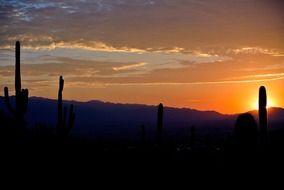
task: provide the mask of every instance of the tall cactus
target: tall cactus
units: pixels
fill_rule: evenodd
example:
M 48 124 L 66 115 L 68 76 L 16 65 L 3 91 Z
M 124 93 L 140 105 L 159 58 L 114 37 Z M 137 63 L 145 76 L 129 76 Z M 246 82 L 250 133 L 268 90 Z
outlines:
M 163 127 L 163 105 L 161 102 L 158 106 L 158 110 L 157 121 L 157 143 L 160 144 L 162 143 L 162 139 Z
M 64 80 L 62 76 L 60 76 L 59 81 L 58 100 L 58 111 L 57 122 L 57 126 L 56 130 L 58 135 L 61 136 L 63 136 L 68 135 L 68 134 L 74 126 L 75 116 L 73 104 L 72 103 L 69 108 L 69 112 L 68 123 L 67 120 L 67 114 L 68 110 L 67 107 L 64 107 L 64 111 L 63 109 L 62 94 L 64 86 Z
M 8 110 L 13 114 L 16 121 L 17 125 L 23 125 L 24 120 L 24 116 L 27 111 L 28 103 L 28 89 L 21 89 L 21 80 L 20 61 L 20 42 L 18 41 L 16 42 L 15 53 L 15 86 L 16 104 L 15 109 L 13 108 L 10 102 L 9 96 L 9 92 L 8 87 L 4 87 L 4 92 L 5 102 Z
M 58 99 L 58 111 L 57 128 L 58 132 L 60 131 L 63 124 L 62 122 L 63 122 L 62 116 L 63 118 L 62 111 L 63 106 L 62 103 L 62 94 L 64 86 L 64 81 L 62 76 L 60 76 L 59 81 Z
M 267 99 L 266 90 L 264 86 L 261 86 L 259 89 L 259 117 L 260 135 L 260 142 L 263 146 L 264 145 L 267 143 L 267 108 L 266 110 L 267 103 Z

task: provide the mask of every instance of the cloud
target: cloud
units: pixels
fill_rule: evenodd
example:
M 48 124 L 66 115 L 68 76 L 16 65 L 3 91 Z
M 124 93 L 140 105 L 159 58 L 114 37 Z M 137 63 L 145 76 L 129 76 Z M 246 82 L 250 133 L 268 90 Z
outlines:
M 73 85 L 84 83 L 88 87 L 87 83 L 94 84 L 120 84 L 155 85 L 159 84 L 163 85 L 202 84 L 219 84 L 242 83 L 281 80 L 282 74 L 271 75 L 274 73 L 284 73 L 276 62 L 283 63 L 283 57 L 276 57 L 266 54 L 249 54 L 245 56 L 241 55 L 232 58 L 219 56 L 215 54 L 204 54 L 198 50 L 191 53 L 147 52 L 140 53 L 138 52 L 118 52 L 96 51 L 88 51 L 80 49 L 72 49 L 57 48 L 48 50 L 37 50 L 31 49 L 22 51 L 22 70 L 23 80 L 40 81 L 56 81 L 59 75 L 63 75 Z M 2 84 L 13 80 L 14 70 L 14 50 L 6 51 L 5 59 L 10 58 L 10 64 L 5 66 L 0 66 L 0 75 L 3 77 L 1 81 Z M 269 65 L 275 70 L 269 71 Z M 3 59 L 0 64 L 5 65 Z
M 281 78 L 281 80 L 284 76 L 284 73 L 263 73 L 265 74 L 260 74 L 250 75 L 242 76 L 231 78 L 232 79 L 249 79 L 260 78 L 264 80 L 274 79 Z
M 279 50 L 274 49 L 270 49 L 258 47 L 242 47 L 244 48 L 232 49 L 228 49 L 226 53 L 229 54 L 233 53 L 234 54 L 264 54 L 274 56 L 276 57 L 280 57 L 284 56 L 284 52 L 280 52 Z
M 283 63 L 275 64 L 268 64 L 261 67 L 252 67 L 239 69 L 242 71 L 249 71 L 247 72 L 256 71 L 262 71 L 273 70 L 277 70 L 284 69 L 284 61 Z
M 21 40 L 22 46 L 23 71 L 25 76 L 41 76 L 52 77 L 61 74 L 80 79 L 84 77 L 95 80 L 103 80 L 106 84 L 110 80 L 133 81 L 140 82 L 137 78 L 147 77 L 150 82 L 163 81 L 169 82 L 169 77 L 177 81 L 201 81 L 200 77 L 207 81 L 220 80 L 225 78 L 258 74 L 261 70 L 268 73 L 269 67 L 280 74 L 282 66 L 269 66 L 283 63 L 283 12 L 283 1 L 271 0 L 258 1 L 254 0 L 238 1 L 233 0 L 223 1 L 218 0 L 188 1 L 181 0 L 173 1 L 149 0 L 84 0 L 80 1 L 72 0 L 48 0 L 35 1 L 12 0 L 10 1 L 1 1 L 0 20 L 1 27 L 0 32 L 0 66 L 14 65 L 14 44 L 16 40 Z M 2 77 L 11 75 L 13 68 L 1 67 Z
M 182 0 L 172 1 L 150 0 L 86 0 L 82 1 L 70 0 L 46 0 L 36 1 L 13 0 L 9 1 L 1 1 L 0 22 L 0 46 L 6 46 L 12 43 L 7 38 L 23 35 L 29 35 L 34 38 L 50 37 L 56 40 L 49 44 L 47 42 L 43 44 L 47 48 L 62 46 L 78 46 L 86 48 L 92 48 L 125 51 L 135 51 L 165 48 L 170 52 L 179 52 L 199 49 L 220 49 L 220 47 L 235 49 L 241 47 L 261 47 L 265 49 L 283 49 L 283 14 L 284 2 L 277 0 L 267 0 L 257 1 L 253 0 L 241 1 L 230 0 L 224 1 L 219 0 L 187 1 Z M 42 45 L 29 42 L 28 46 L 34 47 Z
M 35 51 L 40 50 L 68 49 L 78 49 L 90 51 L 116 52 L 139 53 L 145 53 L 178 54 L 189 54 L 203 58 L 218 57 L 217 52 L 213 50 L 207 51 L 209 50 L 192 49 L 188 49 L 180 47 L 170 47 L 142 48 L 123 46 L 116 46 L 100 41 L 90 41 L 82 39 L 76 39 L 65 41 L 61 40 L 57 37 L 54 37 L 50 35 L 42 35 L 27 33 L 28 34 L 11 35 L 6 37 L 4 41 L 0 45 L 0 50 L 10 49 L 14 49 L 14 45 L 15 41 L 20 41 L 22 45 L 22 49 L 33 50 Z M 240 49 L 230 49 L 226 50 L 226 54 L 239 54 L 244 53 L 248 54 L 252 52 L 255 54 L 258 53 L 262 53 L 276 56 L 277 51 L 259 48 L 255 49 L 251 48 L 244 48 Z
M 11 36 L 7 37 L 6 40 L 7 41 L 5 45 L 0 46 L 1 49 L 10 49 L 14 48 L 14 44 L 17 40 L 21 41 L 23 45 L 21 49 L 39 50 L 51 50 L 59 48 L 70 49 L 79 49 L 93 51 L 119 52 L 137 52 L 141 53 L 146 51 L 145 50 L 134 48 L 125 47 L 125 46 L 117 48 L 98 41 L 91 41 L 85 42 L 82 40 L 62 41 L 55 38 L 51 36 L 44 35 L 24 34 L 20 34 L 22 35 Z
M 69 86 L 83 86 L 86 88 L 90 88 L 97 87 L 102 88 L 100 87 L 115 86 L 175 86 L 194 85 L 214 85 L 233 84 L 251 83 L 270 82 L 280 80 L 284 80 L 284 75 L 279 75 L 272 78 L 266 79 L 262 79 L 242 80 L 231 80 L 211 81 L 204 81 L 184 82 L 135 82 L 127 83 L 123 82 L 119 83 L 115 82 L 107 83 L 109 82 L 82 82 L 84 81 L 78 82 L 70 82 Z
M 71 62 L 76 67 L 84 67 L 84 63 L 85 63 L 99 71 L 96 75 L 110 76 L 114 77 L 132 75 L 138 75 L 150 73 L 156 70 L 165 69 L 173 69 L 191 67 L 192 64 L 211 63 L 218 61 L 223 61 L 231 59 L 225 56 L 219 56 L 215 54 L 206 54 L 199 51 L 186 52 L 181 48 L 175 47 L 172 49 L 163 48 L 155 49 L 137 49 L 129 47 L 114 47 L 101 42 L 90 42 L 84 43 L 80 41 L 64 42 L 59 42 L 50 36 L 35 36 L 27 34 L 9 38 L 7 39 L 13 42 L 19 38 L 22 40 L 22 59 L 26 65 L 32 65 L 37 64 L 42 65 L 49 64 L 54 64 L 59 63 L 66 64 L 66 67 L 61 67 L 68 69 Z M 3 47 L 2 51 L 0 48 L 0 54 L 5 52 L 6 56 L 0 56 L 6 59 L 4 60 L 1 58 L 1 65 L 13 65 L 14 61 L 14 42 L 8 47 Z M 58 73 L 66 73 L 62 69 L 58 69 Z M 182 64 L 183 60 L 192 63 L 190 64 Z M 47 73 L 51 70 L 42 70 Z M 95 73 L 86 73 L 88 76 Z M 105 62 L 104 66 L 100 65 Z M 42 66 L 43 69 L 46 66 Z
M 140 63 L 128 65 L 124 65 L 119 67 L 113 67 L 111 68 L 115 71 L 119 71 L 124 70 L 134 69 L 138 67 L 142 67 L 148 64 L 149 63 L 144 62 L 140 62 Z
M 169 81 L 174 79 L 178 82 L 179 78 L 179 74 L 181 76 L 178 71 L 190 71 L 190 65 L 180 64 L 176 61 L 176 65 L 172 63 L 167 63 L 155 64 L 155 61 L 150 63 L 146 62 L 140 62 L 136 63 L 130 62 L 121 62 L 103 61 L 89 60 L 75 59 L 63 57 L 43 56 L 34 57 L 37 63 L 27 64 L 25 59 L 22 61 L 26 63 L 22 65 L 22 80 L 29 80 L 32 84 L 35 80 L 44 81 L 51 81 L 57 80 L 58 76 L 62 75 L 73 83 L 78 83 L 82 82 L 89 83 L 113 83 L 117 82 L 122 83 L 127 83 L 130 81 L 138 83 L 142 81 L 148 81 L 150 82 L 163 80 L 166 75 Z M 4 84 L 10 81 L 9 83 L 13 80 L 14 72 L 14 65 L 7 65 L 5 66 L 0 66 L 0 74 L 2 77 L 1 83 Z

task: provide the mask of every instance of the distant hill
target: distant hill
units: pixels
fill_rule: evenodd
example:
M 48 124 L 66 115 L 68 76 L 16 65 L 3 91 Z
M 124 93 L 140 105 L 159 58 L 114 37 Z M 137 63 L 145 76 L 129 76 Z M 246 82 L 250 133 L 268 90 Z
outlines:
M 272 108 L 268 108 L 268 115 L 269 121 L 273 123 L 276 122 L 284 122 L 284 110 L 283 108 L 275 107 L 270 107 Z M 258 111 L 256 110 L 252 110 L 254 111 L 249 111 L 249 113 L 251 113 L 256 119 L 258 116 Z
M 75 107 L 76 118 L 74 130 L 71 132 L 75 135 L 82 135 L 92 137 L 98 137 L 113 136 L 113 135 L 134 137 L 139 135 L 142 125 L 144 125 L 147 133 L 151 136 L 155 135 L 156 126 L 157 106 L 153 106 L 134 104 L 120 104 L 98 101 L 79 102 L 77 101 L 64 101 L 64 105 L 68 106 L 72 103 Z M 164 122 L 165 132 L 169 135 L 177 135 L 177 136 L 189 133 L 190 127 L 193 126 L 197 127 L 199 133 L 212 135 L 219 134 L 226 134 L 232 132 L 235 121 L 238 114 L 230 115 L 221 114 L 214 111 L 201 111 L 185 108 L 180 109 L 178 108 L 164 107 Z M 53 127 L 56 125 L 57 107 L 57 100 L 35 97 L 31 97 L 29 100 L 29 106 L 27 115 L 26 115 L 29 126 L 33 126 L 37 122 L 43 123 Z M 274 123 L 277 127 L 284 119 L 284 109 L 280 108 L 269 108 L 269 122 Z M 0 109 L 6 111 L 7 111 L 3 101 L 3 97 L 0 97 Z M 257 120 L 257 111 L 251 111 L 251 112 Z

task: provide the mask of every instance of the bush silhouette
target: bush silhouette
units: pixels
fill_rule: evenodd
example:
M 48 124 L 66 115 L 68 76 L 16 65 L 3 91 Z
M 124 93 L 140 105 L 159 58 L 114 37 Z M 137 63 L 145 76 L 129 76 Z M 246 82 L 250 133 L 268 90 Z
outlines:
M 256 121 L 252 115 L 248 113 L 244 113 L 244 114 L 239 115 L 236 121 L 234 132 L 234 137 L 236 148 L 241 151 L 252 150 L 256 148 L 258 140 L 258 134 Z

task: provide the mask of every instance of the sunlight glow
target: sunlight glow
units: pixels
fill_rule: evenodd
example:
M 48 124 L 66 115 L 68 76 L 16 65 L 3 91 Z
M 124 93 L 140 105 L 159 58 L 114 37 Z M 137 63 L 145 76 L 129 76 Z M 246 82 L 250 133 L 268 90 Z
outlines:
M 270 98 L 271 99 L 267 99 L 267 108 L 275 107 L 276 105 L 274 100 Z M 252 108 L 256 110 L 258 110 L 258 99 L 256 99 L 253 103 Z

